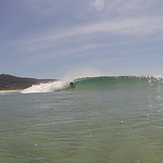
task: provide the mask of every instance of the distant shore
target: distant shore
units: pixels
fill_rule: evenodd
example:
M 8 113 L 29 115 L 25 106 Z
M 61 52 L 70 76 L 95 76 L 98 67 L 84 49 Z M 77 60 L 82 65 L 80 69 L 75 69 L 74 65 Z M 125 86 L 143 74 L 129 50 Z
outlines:
M 16 89 L 14 90 L 0 90 L 0 93 L 11 92 L 18 92 L 23 90 L 25 89 Z
M 6 74 L 0 74 L 0 92 L 15 92 L 20 91 L 27 88 L 32 86 L 33 85 L 39 84 L 42 83 L 47 83 L 57 81 L 57 79 L 40 79 L 24 77 L 17 77 L 12 75 Z

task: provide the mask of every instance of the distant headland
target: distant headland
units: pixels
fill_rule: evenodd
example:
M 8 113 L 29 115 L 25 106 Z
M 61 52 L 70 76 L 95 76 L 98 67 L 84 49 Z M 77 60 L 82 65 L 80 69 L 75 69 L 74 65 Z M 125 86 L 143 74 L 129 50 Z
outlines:
M 56 79 L 38 79 L 34 78 L 22 77 L 17 77 L 12 75 L 6 74 L 0 74 L 0 90 L 19 90 L 27 88 L 35 84 L 46 83 L 54 81 L 58 80 Z

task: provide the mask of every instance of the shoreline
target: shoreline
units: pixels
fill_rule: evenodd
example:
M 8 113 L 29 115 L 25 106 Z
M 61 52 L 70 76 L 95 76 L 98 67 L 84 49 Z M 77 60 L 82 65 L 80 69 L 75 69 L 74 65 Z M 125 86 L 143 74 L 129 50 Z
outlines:
M 18 92 L 23 90 L 25 89 L 16 89 L 14 90 L 0 90 L 0 93 L 13 92 Z

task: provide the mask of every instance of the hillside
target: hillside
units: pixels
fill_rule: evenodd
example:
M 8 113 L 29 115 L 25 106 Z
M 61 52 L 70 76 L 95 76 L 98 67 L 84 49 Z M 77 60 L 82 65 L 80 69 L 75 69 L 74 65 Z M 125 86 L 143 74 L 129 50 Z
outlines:
M 20 89 L 24 89 L 33 85 L 33 84 L 46 83 L 51 81 L 55 81 L 55 79 L 44 79 L 28 78 L 23 78 L 10 75 L 6 74 L 0 74 L 0 90 L 11 90 Z

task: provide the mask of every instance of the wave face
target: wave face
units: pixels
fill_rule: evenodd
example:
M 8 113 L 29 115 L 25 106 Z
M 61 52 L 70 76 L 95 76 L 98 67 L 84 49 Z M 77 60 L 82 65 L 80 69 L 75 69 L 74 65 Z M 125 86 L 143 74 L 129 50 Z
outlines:
M 104 90 L 114 88 L 121 88 L 138 87 L 145 87 L 157 85 L 158 86 L 159 84 L 159 86 L 163 84 L 163 76 L 115 76 L 102 76 L 100 77 L 92 77 L 77 79 L 75 81 L 75 88 L 78 89 L 102 89 Z
M 159 75 L 160 76 L 108 76 L 90 77 L 78 78 L 76 79 L 64 81 L 57 81 L 49 83 L 44 84 L 34 85 L 22 91 L 21 93 L 42 93 L 59 91 L 64 90 L 82 90 L 104 90 L 116 88 L 131 88 L 140 87 L 145 88 L 143 87 L 159 86 L 163 86 L 163 76 Z M 70 82 L 72 82 L 75 84 L 72 86 L 70 86 Z

